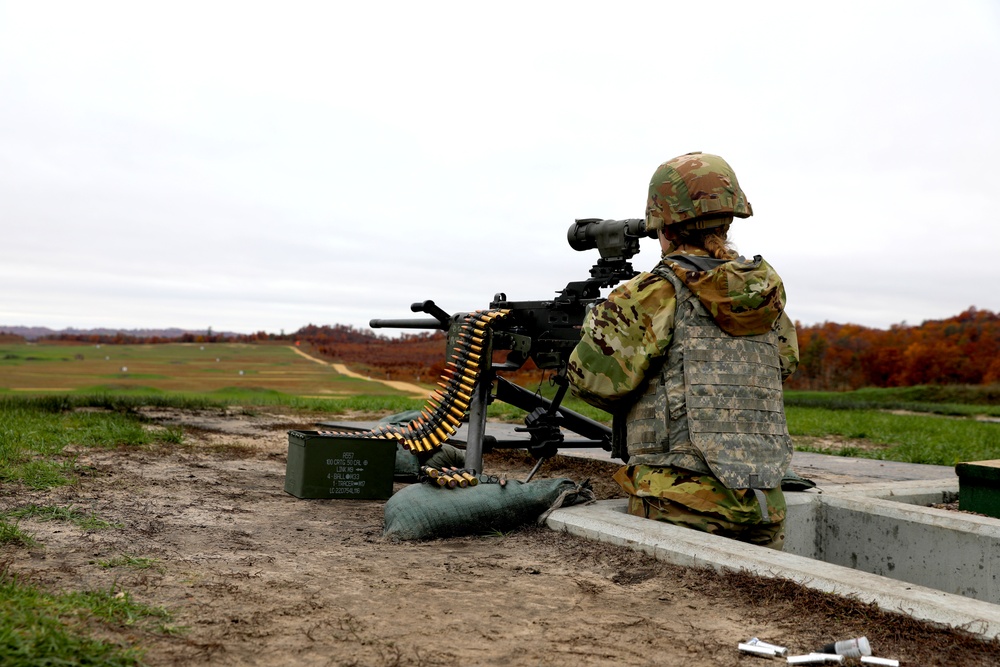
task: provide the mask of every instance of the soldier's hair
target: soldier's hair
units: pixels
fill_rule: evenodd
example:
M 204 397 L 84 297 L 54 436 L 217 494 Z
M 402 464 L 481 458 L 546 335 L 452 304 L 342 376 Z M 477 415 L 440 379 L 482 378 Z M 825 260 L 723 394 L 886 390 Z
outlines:
M 693 228 L 681 229 L 677 231 L 676 241 L 677 245 L 685 244 L 705 248 L 714 259 L 729 260 L 734 259 L 740 256 L 727 238 L 729 223 L 722 226 L 705 229 L 697 229 Z

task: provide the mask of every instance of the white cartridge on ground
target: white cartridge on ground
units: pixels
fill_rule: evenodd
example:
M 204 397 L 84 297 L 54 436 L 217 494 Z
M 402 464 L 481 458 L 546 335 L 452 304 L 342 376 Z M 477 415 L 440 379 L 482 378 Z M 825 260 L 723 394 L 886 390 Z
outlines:
M 738 643 L 738 649 L 743 652 L 764 657 L 774 657 L 778 654 L 772 649 L 759 646 L 755 644 L 745 643 Z
M 790 656 L 786 659 L 788 664 L 817 664 L 829 662 L 842 663 L 845 657 L 835 654 L 815 653 L 805 654 L 806 655 Z
M 883 658 L 868 656 L 861 656 L 861 663 L 866 664 L 879 665 L 887 667 L 899 667 L 899 661 L 895 659 Z

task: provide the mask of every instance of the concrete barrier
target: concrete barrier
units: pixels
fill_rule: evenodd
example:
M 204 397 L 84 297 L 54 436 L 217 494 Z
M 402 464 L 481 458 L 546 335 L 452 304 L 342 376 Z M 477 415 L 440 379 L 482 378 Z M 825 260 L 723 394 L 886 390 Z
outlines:
M 785 578 L 815 589 L 874 603 L 885 610 L 908 614 L 922 620 L 962 628 L 990 639 L 1000 637 L 1000 605 L 992 604 L 997 588 L 992 564 L 1000 550 L 1000 524 L 998 520 L 910 505 L 899 500 L 947 498 L 956 482 L 948 480 L 935 484 L 909 482 L 824 489 L 823 493 L 786 494 L 790 503 L 784 553 L 626 514 L 627 500 L 602 501 L 591 505 L 557 510 L 548 517 L 548 527 L 592 539 L 628 547 L 673 564 L 717 569 L 746 570 L 762 576 Z M 920 582 L 899 579 L 903 574 Z

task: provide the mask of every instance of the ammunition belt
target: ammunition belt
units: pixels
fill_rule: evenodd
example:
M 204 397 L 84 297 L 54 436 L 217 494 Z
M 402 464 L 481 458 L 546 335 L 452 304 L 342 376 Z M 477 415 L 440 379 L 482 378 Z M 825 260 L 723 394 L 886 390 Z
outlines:
M 497 484 L 504 488 L 507 483 L 506 476 L 479 474 L 473 469 L 450 467 L 436 468 L 429 466 L 421 466 L 418 481 L 448 489 L 461 488 L 478 485 L 480 483 Z
M 370 439 L 394 439 L 412 452 L 431 452 L 437 450 L 457 430 L 470 404 L 475 386 L 481 375 L 481 363 L 492 364 L 492 358 L 481 359 L 488 346 L 484 344 L 491 323 L 508 315 L 510 311 L 505 309 L 476 311 L 467 315 L 464 319 L 439 384 L 440 388 L 429 396 L 419 418 L 405 424 L 386 424 L 367 431 L 357 432 L 322 431 L 323 434 Z

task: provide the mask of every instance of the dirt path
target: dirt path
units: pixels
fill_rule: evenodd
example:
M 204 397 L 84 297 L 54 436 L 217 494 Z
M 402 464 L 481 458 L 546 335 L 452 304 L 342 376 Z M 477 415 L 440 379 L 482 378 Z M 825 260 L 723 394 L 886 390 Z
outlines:
M 432 392 L 415 384 L 398 381 L 384 380 L 372 378 L 355 372 L 348 369 L 346 365 L 339 363 L 326 361 L 320 358 L 309 355 L 297 347 L 293 346 L 288 347 L 297 354 L 309 360 L 322 365 L 330 366 L 340 374 L 350 377 L 380 383 L 398 390 L 409 393 L 412 397 L 419 398 L 426 398 Z
M 288 429 L 312 427 L 291 417 L 160 410 L 143 413 L 153 422 L 183 426 L 186 444 L 158 450 L 78 450 L 78 463 L 88 471 L 79 484 L 46 492 L 0 486 L 0 511 L 32 504 L 79 507 L 121 527 L 89 532 L 62 522 L 25 519 L 20 527 L 36 536 L 39 546 L 0 548 L 0 563 L 50 589 L 72 590 L 119 588 L 146 605 L 161 605 L 172 612 L 171 633 L 140 623 L 122 629 L 113 640 L 147 647 L 148 665 L 373 666 L 499 665 L 572 667 L 606 665 L 755 666 L 764 662 L 737 652 L 736 644 L 755 636 L 805 654 L 833 640 L 865 635 L 880 655 L 901 660 L 903 665 L 972 667 L 1000 663 L 1000 648 L 791 584 L 671 566 L 635 552 L 533 527 L 506 534 L 398 543 L 382 536 L 383 501 L 300 500 L 283 492 Z M 600 498 L 612 497 L 618 489 L 609 479 L 613 464 L 560 457 L 543 465 L 540 477 L 592 478 Z M 521 479 L 534 463 L 521 452 L 487 453 L 486 470 Z M 122 555 L 155 559 L 155 567 L 140 570 L 100 565 Z

